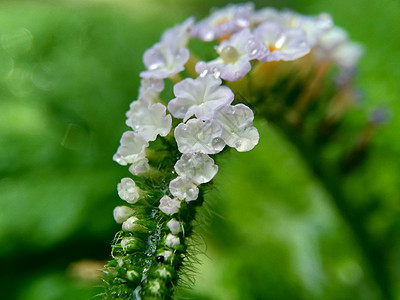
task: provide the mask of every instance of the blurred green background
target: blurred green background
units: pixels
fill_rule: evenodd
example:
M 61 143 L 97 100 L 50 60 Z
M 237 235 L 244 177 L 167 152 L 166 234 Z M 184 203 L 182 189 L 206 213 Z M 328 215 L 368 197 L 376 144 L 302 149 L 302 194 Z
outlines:
M 98 282 L 81 272 L 93 269 L 110 256 L 109 244 L 119 227 L 112 218 L 112 208 L 122 203 L 116 192 L 116 183 L 129 172 L 112 161 L 122 132 L 126 130 L 124 113 L 137 95 L 142 53 L 158 40 L 163 30 L 193 15 L 200 19 L 207 15 L 211 6 L 225 6 L 230 1 L 180 0 L 83 0 L 79 1 L 1 1 L 0 6 L 0 232 L 1 299 L 47 300 L 60 299 L 90 299 L 99 292 Z M 206 195 L 206 207 L 202 208 L 198 239 L 201 264 L 195 265 L 198 270 L 193 276 L 196 282 L 192 290 L 180 289 L 179 296 L 198 299 L 383 299 L 369 271 L 360 250 L 346 223 L 338 213 L 330 197 L 312 175 L 293 146 L 272 126 L 258 121 L 261 137 L 260 144 L 250 153 L 230 152 L 221 162 L 220 171 L 216 178 L 217 189 Z M 326 1 L 309 0 L 287 1 L 255 1 L 257 7 L 270 6 L 293 9 L 305 14 L 332 13 L 336 24 L 347 29 L 352 39 L 365 45 L 365 55 L 361 62 L 357 81 L 364 98 L 354 118 L 366 118 L 377 105 L 388 109 L 390 120 L 380 131 L 373 144 L 368 162 L 347 184 L 351 190 L 354 184 L 354 201 L 361 201 L 364 186 L 382 198 L 366 221 L 372 238 L 385 244 L 390 262 L 390 277 L 394 299 L 400 299 L 400 192 L 400 121 L 399 114 L 400 78 L 400 2 L 396 0 L 347 0 Z

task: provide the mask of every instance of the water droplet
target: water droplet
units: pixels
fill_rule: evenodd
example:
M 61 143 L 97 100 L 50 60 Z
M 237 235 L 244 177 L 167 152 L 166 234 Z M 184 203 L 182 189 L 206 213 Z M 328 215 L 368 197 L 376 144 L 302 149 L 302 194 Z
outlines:
M 236 48 L 232 46 L 228 45 L 230 46 L 225 46 L 220 52 L 219 54 L 223 61 L 227 63 L 234 63 L 239 59 L 240 55 Z
M 213 76 L 216 78 L 219 78 L 221 73 L 219 69 L 215 67 L 212 69 Z
M 225 145 L 225 143 L 223 139 L 219 137 L 217 137 L 212 140 L 211 144 L 213 148 L 213 150 L 218 151 L 222 150 Z
M 204 69 L 200 74 L 200 77 L 205 77 L 208 73 L 209 72 L 208 69 Z

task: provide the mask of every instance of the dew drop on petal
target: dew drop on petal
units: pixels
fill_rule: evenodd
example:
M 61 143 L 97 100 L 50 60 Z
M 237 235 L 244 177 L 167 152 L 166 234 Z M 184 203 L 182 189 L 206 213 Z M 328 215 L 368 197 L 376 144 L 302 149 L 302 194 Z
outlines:
M 215 67 L 215 68 L 212 69 L 212 73 L 215 78 L 219 78 L 221 74 L 220 70 L 219 69 Z
M 252 39 L 251 39 L 248 41 L 248 45 L 247 45 L 249 53 L 250 53 L 250 57 L 252 58 L 256 57 L 259 53 L 260 51 L 260 47 L 259 43 Z
M 219 137 L 217 137 L 213 139 L 211 143 L 213 148 L 217 151 L 218 149 L 218 151 L 222 150 L 225 145 L 225 143 L 223 139 Z
M 208 73 L 208 69 L 205 69 L 200 73 L 200 77 L 205 77 Z
M 219 53 L 221 58 L 227 63 L 235 63 L 238 59 L 240 56 L 240 55 L 236 48 L 232 46 L 225 46 Z

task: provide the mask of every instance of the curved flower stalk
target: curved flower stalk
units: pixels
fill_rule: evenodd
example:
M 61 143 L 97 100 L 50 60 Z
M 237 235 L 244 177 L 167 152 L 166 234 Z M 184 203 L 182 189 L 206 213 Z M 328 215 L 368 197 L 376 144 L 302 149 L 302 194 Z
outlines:
M 239 152 L 250 151 L 257 145 L 260 137 L 257 129 L 253 126 L 254 114 L 279 126 L 302 149 L 321 149 L 336 132 L 338 125 L 354 102 L 351 77 L 362 54 L 362 48 L 349 40 L 345 31 L 335 26 L 329 15 L 305 16 L 289 11 L 279 11 L 268 7 L 257 12 L 251 3 L 231 6 L 215 10 L 210 16 L 195 24 L 193 17 L 163 33 L 160 41 L 144 53 L 143 60 L 146 70 L 140 73 L 142 79 L 137 101 L 133 101 L 127 114 L 126 124 L 132 129 L 122 134 L 121 143 L 113 159 L 122 166 L 129 165 L 130 177 L 123 178 L 118 185 L 118 194 L 126 203 L 114 209 L 114 218 L 122 227 L 112 243 L 112 259 L 106 266 L 106 297 L 122 299 L 171 299 L 188 255 L 188 241 L 191 237 L 197 207 L 202 206 L 205 191 L 212 186 L 212 181 L 219 169 L 214 159 L 225 149 L 234 148 Z M 190 39 L 201 39 L 215 56 L 207 62 L 188 49 Z M 167 80 L 172 80 L 174 99 L 160 99 Z M 337 158 L 337 165 L 353 154 L 342 151 Z M 350 152 L 364 150 L 355 145 Z M 323 172 L 317 168 L 315 172 Z

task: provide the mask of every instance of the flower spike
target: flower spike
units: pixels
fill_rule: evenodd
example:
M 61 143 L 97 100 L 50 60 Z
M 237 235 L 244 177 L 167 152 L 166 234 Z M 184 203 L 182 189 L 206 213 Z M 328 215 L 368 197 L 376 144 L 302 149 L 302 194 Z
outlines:
M 204 195 L 211 188 L 220 168 L 217 164 L 220 157 L 233 148 L 240 152 L 250 151 L 259 143 L 260 135 L 253 123 L 255 115 L 287 130 L 292 135 L 300 131 L 298 139 L 311 137 L 315 139 L 311 146 L 306 139 L 300 150 L 311 148 L 333 134 L 346 110 L 350 106 L 351 78 L 363 49 L 349 40 L 346 31 L 334 25 L 330 15 L 306 16 L 290 11 L 267 8 L 256 11 L 251 3 L 227 6 L 213 11 L 208 17 L 196 23 L 192 17 L 164 32 L 158 42 L 144 52 L 143 59 L 145 70 L 140 73 L 141 81 L 137 97 L 130 105 L 126 115 L 126 125 L 131 128 L 123 134 L 113 159 L 122 166 L 129 165 L 130 176 L 123 178 L 117 185 L 117 193 L 124 203 L 113 210 L 114 219 L 121 227 L 113 242 L 112 259 L 105 268 L 107 288 L 105 294 L 108 298 L 129 299 L 171 299 L 190 254 L 188 250 L 193 234 L 197 210 L 207 200 Z M 192 51 L 192 39 L 199 39 L 213 56 L 196 57 Z M 325 111 L 327 116 L 315 116 L 315 111 Z M 326 82 L 333 82 L 331 74 L 338 83 L 326 87 Z M 365 149 L 363 145 L 354 148 L 356 152 Z M 315 124 L 319 126 L 314 133 L 311 129 Z M 311 122 L 306 118 L 312 114 Z M 322 94 L 324 101 L 319 101 Z

